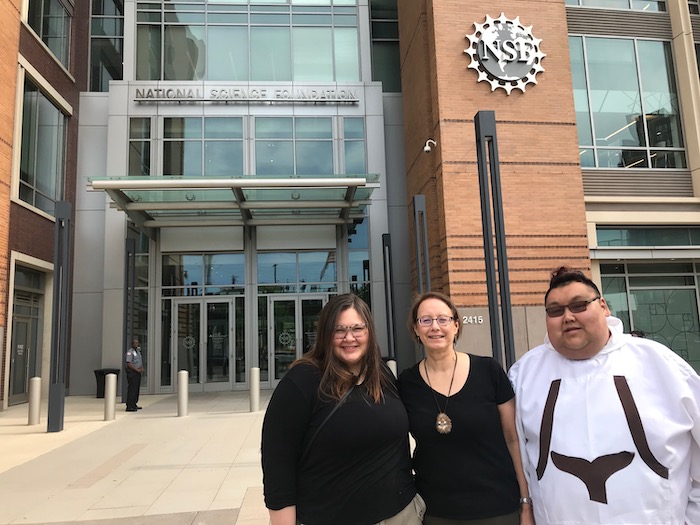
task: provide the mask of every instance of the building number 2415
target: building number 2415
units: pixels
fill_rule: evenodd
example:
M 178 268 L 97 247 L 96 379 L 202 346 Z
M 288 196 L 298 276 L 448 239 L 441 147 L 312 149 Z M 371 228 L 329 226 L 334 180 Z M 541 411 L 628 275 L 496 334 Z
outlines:
M 466 325 L 469 324 L 483 324 L 484 322 L 484 317 L 481 315 L 477 316 L 476 315 L 472 316 L 462 316 L 462 323 Z

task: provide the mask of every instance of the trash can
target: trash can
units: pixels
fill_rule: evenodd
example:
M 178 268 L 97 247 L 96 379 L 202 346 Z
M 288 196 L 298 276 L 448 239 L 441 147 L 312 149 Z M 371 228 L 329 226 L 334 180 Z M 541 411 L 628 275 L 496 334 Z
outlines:
M 96 398 L 104 398 L 105 390 L 105 376 L 111 373 L 116 374 L 118 379 L 120 369 L 108 368 L 94 370 L 96 381 Z

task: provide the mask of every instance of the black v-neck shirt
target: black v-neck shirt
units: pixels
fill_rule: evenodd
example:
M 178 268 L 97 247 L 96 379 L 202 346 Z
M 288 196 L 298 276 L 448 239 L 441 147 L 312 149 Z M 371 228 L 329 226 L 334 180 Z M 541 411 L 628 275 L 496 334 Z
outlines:
M 457 392 L 451 394 L 446 412 L 452 421 L 452 431 L 446 435 L 438 433 L 435 425 L 439 407 L 444 412 L 447 397 L 431 389 L 421 376 L 419 370 L 420 362 L 402 373 L 399 379 L 400 394 L 408 413 L 411 433 L 416 441 L 413 464 L 418 492 L 426 502 L 428 515 L 455 520 L 478 519 L 504 515 L 517 511 L 519 507 L 519 490 L 511 457 L 505 442 L 498 407 L 514 397 L 514 392 L 505 372 L 493 358 L 470 355 L 470 371 L 465 385 Z

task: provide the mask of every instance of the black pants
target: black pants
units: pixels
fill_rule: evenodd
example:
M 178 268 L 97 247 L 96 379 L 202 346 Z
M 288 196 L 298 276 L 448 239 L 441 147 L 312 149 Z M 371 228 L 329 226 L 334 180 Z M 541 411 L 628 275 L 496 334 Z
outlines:
M 139 397 L 140 386 L 141 380 L 141 373 L 135 371 L 128 368 L 126 373 L 127 377 L 127 389 L 126 408 L 129 409 L 129 408 L 136 409 Z

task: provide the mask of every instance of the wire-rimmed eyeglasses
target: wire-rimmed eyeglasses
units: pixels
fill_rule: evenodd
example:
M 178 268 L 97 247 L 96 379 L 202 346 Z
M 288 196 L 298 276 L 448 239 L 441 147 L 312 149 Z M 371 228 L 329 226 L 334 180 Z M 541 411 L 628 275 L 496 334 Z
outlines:
M 547 307 L 545 309 L 547 316 L 551 318 L 561 317 L 564 313 L 565 309 L 568 308 L 571 313 L 580 313 L 586 310 L 589 304 L 601 298 L 598 296 L 588 300 L 575 301 L 565 305 L 555 305 Z
M 339 325 L 335 327 L 334 332 L 334 338 L 340 340 L 344 339 L 350 332 L 355 338 L 359 338 L 366 334 L 367 330 L 367 326 L 364 324 L 357 324 L 350 326 L 343 326 Z
M 439 326 L 446 326 L 450 324 L 454 319 L 454 317 L 442 315 L 434 318 L 427 316 L 418 317 L 416 320 L 416 323 L 422 326 L 427 327 L 431 326 L 435 320 Z

